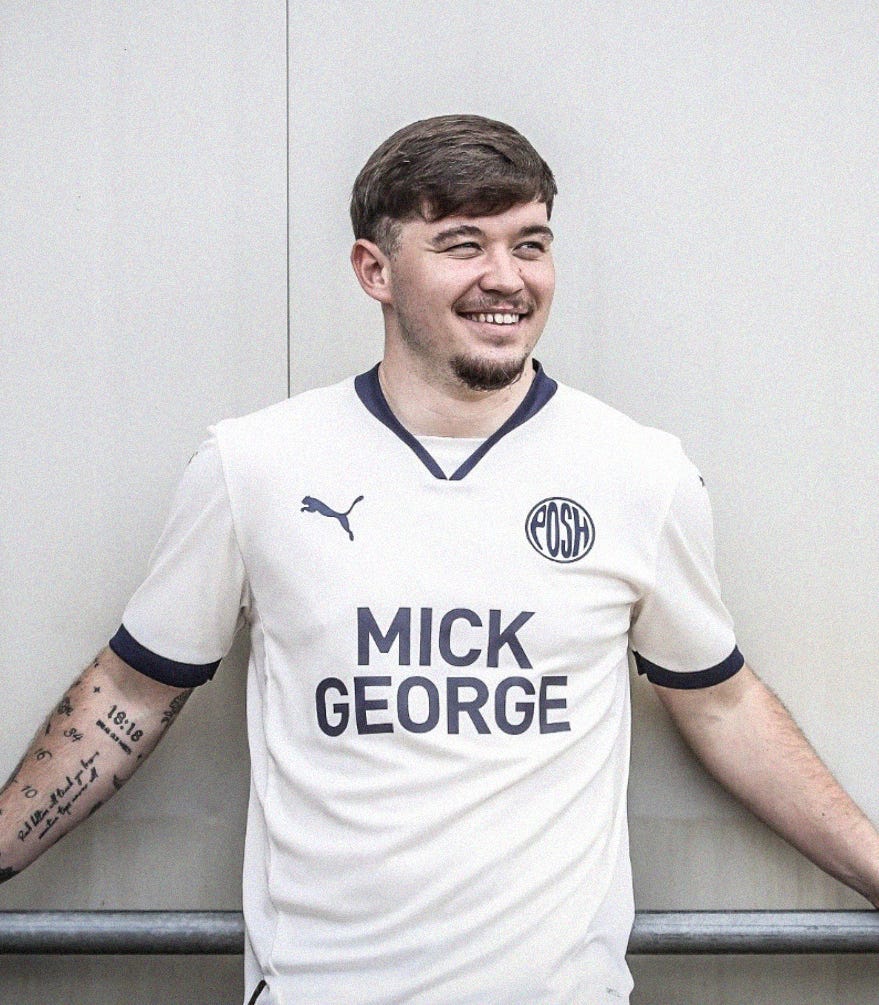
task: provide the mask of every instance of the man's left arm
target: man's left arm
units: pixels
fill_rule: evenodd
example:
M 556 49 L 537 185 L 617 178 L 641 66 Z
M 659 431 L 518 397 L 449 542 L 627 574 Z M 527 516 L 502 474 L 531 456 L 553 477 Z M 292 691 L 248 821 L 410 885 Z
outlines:
M 778 698 L 746 665 L 738 673 L 722 683 L 703 689 L 654 688 L 687 743 L 709 772 L 759 818 L 820 867 L 879 906 L 879 833 L 823 764 Z

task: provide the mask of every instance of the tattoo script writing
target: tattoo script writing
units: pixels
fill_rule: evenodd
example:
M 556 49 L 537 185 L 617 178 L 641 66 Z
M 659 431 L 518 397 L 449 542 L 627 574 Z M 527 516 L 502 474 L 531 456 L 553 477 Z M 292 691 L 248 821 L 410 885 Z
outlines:
M 36 832 L 38 840 L 42 840 L 61 818 L 69 814 L 75 804 L 99 776 L 95 762 L 99 755 L 97 751 L 86 759 L 80 759 L 80 769 L 73 774 L 65 775 L 65 784 L 54 788 L 49 795 L 48 800 L 32 812 L 25 820 L 25 826 L 17 832 L 19 841 L 25 841 L 31 833 Z M 22 787 L 25 798 L 35 799 L 41 794 L 33 786 L 27 785 Z

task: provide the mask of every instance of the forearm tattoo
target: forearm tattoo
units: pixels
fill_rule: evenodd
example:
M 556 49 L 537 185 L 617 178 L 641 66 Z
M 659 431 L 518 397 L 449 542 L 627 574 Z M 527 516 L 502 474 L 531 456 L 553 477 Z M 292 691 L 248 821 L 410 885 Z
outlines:
M 24 842 L 32 833 L 36 833 L 38 840 L 42 840 L 61 819 L 71 813 L 74 805 L 100 776 L 96 762 L 100 752 L 96 750 L 90 757 L 79 761 L 80 768 L 72 774 L 65 775 L 64 782 L 44 794 L 42 803 L 29 813 L 17 835 L 19 841 Z M 36 799 L 42 794 L 33 785 L 24 784 L 21 790 L 26 799 Z
M 165 730 L 173 723 L 182 708 L 192 693 L 193 688 L 180 693 L 171 700 L 169 707 L 164 712 L 162 716 L 162 725 Z
M 127 741 L 136 744 L 141 740 L 144 734 L 144 730 L 138 727 L 137 723 L 128 717 L 128 712 L 114 704 L 106 714 L 106 721 L 100 718 L 96 722 L 97 727 L 109 736 L 129 757 L 133 753 L 132 748 Z
M 110 702 L 97 708 L 98 717 L 93 719 L 95 702 L 100 702 L 101 686 L 84 671 L 48 716 L 29 750 L 19 762 L 0 794 L 9 793 L 5 815 L 10 826 L 9 839 L 32 848 L 35 842 L 50 844 L 67 829 L 66 825 L 49 837 L 62 821 L 92 815 L 112 793 L 121 789 L 140 761 L 150 752 L 157 738 L 153 717 Z M 110 747 L 104 746 L 103 768 L 98 748 L 89 756 L 81 756 L 77 746 L 73 767 L 69 767 L 69 744 L 86 745 L 96 741 L 89 739 L 92 729 L 84 716 L 92 721 L 101 741 L 112 741 Z M 176 719 L 191 693 L 191 689 L 176 694 L 161 714 L 159 729 L 163 734 Z M 0 860 L 0 884 L 18 874 L 23 867 L 11 867 Z M 115 747 L 127 756 L 122 766 L 112 751 Z M 59 770 L 47 778 L 46 769 L 54 763 Z M 100 667 L 99 657 L 90 669 Z M 79 701 L 89 691 L 88 699 Z

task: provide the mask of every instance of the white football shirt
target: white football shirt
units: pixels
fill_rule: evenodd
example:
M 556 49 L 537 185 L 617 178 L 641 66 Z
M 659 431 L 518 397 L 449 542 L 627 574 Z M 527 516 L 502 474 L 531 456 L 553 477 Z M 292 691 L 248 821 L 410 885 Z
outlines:
M 502 1003 L 615 1005 L 627 1001 L 632 983 L 624 958 L 633 916 L 626 815 L 630 723 L 628 649 L 634 648 L 639 669 L 664 687 L 703 687 L 730 677 L 742 664 L 714 573 L 710 510 L 702 481 L 672 436 L 643 427 L 581 392 L 557 384 L 538 369 L 528 395 L 512 418 L 447 477 L 425 447 L 398 424 L 382 395 L 375 370 L 245 417 L 221 423 L 188 467 L 147 578 L 130 602 L 112 648 L 136 669 L 182 687 L 210 678 L 244 621 L 252 632 L 247 711 L 252 773 L 244 872 L 248 996 L 265 979 L 258 1005 L 453 1005 Z

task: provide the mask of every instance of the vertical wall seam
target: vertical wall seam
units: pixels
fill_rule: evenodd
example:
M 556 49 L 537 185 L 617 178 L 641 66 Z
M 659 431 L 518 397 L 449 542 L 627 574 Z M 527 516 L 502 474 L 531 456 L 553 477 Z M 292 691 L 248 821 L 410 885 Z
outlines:
M 290 13 L 289 0 L 287 0 L 285 7 L 285 34 L 286 100 L 285 111 L 286 115 L 285 134 L 286 149 L 285 154 L 285 198 L 286 268 L 286 332 L 287 364 L 287 397 L 292 395 L 292 338 L 291 327 L 290 248 L 290 92 Z

